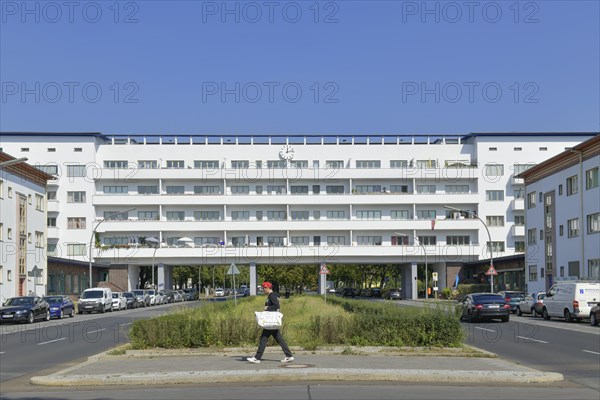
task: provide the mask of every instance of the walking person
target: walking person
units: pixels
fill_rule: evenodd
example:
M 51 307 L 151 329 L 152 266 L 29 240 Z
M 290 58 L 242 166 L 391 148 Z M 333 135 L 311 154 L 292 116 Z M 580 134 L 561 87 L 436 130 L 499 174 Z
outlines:
M 258 349 L 255 356 L 246 359 L 251 363 L 259 363 L 265 351 L 269 337 L 273 336 L 276 341 L 281 347 L 286 357 L 280 362 L 284 363 L 293 362 L 294 358 L 281 333 L 279 329 L 272 330 L 268 329 L 263 329 L 261 335 Z M 264 310 L 274 312 L 279 311 L 280 305 L 278 296 L 272 289 L 272 284 L 269 282 L 263 282 L 262 287 L 267 297 L 265 304 Z

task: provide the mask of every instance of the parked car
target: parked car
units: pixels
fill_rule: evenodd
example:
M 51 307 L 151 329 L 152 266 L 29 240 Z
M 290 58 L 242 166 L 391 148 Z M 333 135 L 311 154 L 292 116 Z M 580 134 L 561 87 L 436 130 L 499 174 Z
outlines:
M 534 317 L 542 315 L 543 301 L 545 297 L 545 293 L 540 292 L 538 293 L 533 293 L 524 297 L 518 304 L 516 313 L 519 317 L 523 314 L 530 314 Z
M 178 291 L 175 290 L 171 293 L 173 293 L 174 302 L 182 302 L 183 300 L 182 296 L 181 295 Z
M 371 288 L 369 292 L 370 292 L 370 297 L 381 298 L 382 296 L 382 292 L 380 288 Z
M 36 296 L 22 296 L 20 297 L 13 297 L 6 300 L 0 310 L 0 323 L 13 322 L 21 322 L 32 323 L 36 320 L 41 319 L 48 321 L 50 318 L 49 304 L 40 297 Z
M 590 311 L 590 324 L 593 326 L 598 326 L 598 325 L 600 321 L 600 304 L 595 305 Z
M 511 313 L 516 313 L 517 311 L 517 307 L 520 301 L 524 299 L 527 294 L 525 292 L 517 291 L 501 291 L 497 293 L 504 297 L 505 301 L 509 304 Z
M 356 298 L 358 290 L 359 289 L 349 288 L 344 288 L 342 291 L 342 297 L 346 298 L 348 297 L 352 298 Z
M 361 297 L 371 297 L 371 293 L 370 289 L 366 288 L 362 288 L 364 289 L 361 289 L 358 295 Z
M 216 288 L 214 291 L 214 296 L 217 297 L 221 297 L 225 296 L 225 291 L 221 288 Z
M 401 300 L 402 298 L 402 294 L 401 289 L 391 289 L 385 293 L 385 299 L 394 300 Z
M 466 318 L 470 323 L 480 319 L 501 319 L 502 322 L 508 322 L 511 313 L 510 306 L 503 296 L 499 294 L 487 293 L 474 293 L 466 296 L 461 303 L 462 310 L 461 315 L 461 319 Z
M 113 292 L 112 295 L 112 309 L 120 311 L 124 309 L 127 309 L 127 300 L 122 292 Z
M 146 307 L 150 306 L 150 298 L 146 290 L 141 289 L 137 289 L 132 291 L 135 295 L 137 297 L 138 303 L 141 307 Z
M 148 294 L 149 300 L 149 305 L 152 306 L 157 305 L 156 298 L 156 290 L 152 289 L 147 289 L 146 292 Z
M 198 298 L 197 294 L 197 290 L 194 288 L 186 288 L 188 289 L 183 289 L 185 296 L 185 300 L 188 301 L 196 300 Z
M 563 317 L 567 322 L 571 322 L 589 317 L 591 310 L 600 300 L 600 283 L 596 282 L 574 281 L 557 281 L 546 294 L 542 311 L 543 318 L 548 320 L 552 317 Z
M 137 298 L 133 292 L 124 292 L 123 294 L 126 300 L 127 309 L 133 309 L 138 308 L 138 302 Z
M 95 311 L 103 313 L 107 311 L 112 311 L 112 290 L 109 288 L 88 288 L 82 292 L 77 305 L 78 313 L 81 314 L 85 312 L 89 313 Z
M 62 319 L 64 316 L 68 315 L 73 318 L 75 314 L 75 306 L 73 302 L 69 296 L 58 295 L 56 296 L 48 296 L 43 299 L 49 304 L 50 310 L 50 317 Z
M 179 290 L 174 291 L 179 294 L 180 298 L 181 303 L 182 302 L 186 300 L 185 294 L 183 290 L 181 289 L 177 289 Z
M 174 292 L 170 290 L 166 290 L 164 291 L 160 291 L 163 292 L 163 296 L 165 297 L 165 303 L 169 304 L 170 303 L 174 303 Z

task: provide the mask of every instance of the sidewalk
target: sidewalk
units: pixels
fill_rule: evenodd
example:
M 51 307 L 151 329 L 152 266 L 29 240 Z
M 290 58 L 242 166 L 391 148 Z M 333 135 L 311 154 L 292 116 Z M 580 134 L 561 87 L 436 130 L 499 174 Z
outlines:
M 248 363 L 246 357 L 254 356 L 254 349 L 227 349 L 214 353 L 197 349 L 185 350 L 127 351 L 126 355 L 108 355 L 104 353 L 91 357 L 83 363 L 47 376 L 31 377 L 32 384 L 48 386 L 158 385 L 200 383 L 246 383 L 300 381 L 393 381 L 398 382 L 469 383 L 489 381 L 496 383 L 541 383 L 563 381 L 562 374 L 541 372 L 480 353 L 483 357 L 474 357 L 471 351 L 465 354 L 456 349 L 433 353 L 428 350 L 399 352 L 395 350 L 374 348 L 347 348 L 328 351 L 302 351 L 292 348 L 295 360 L 287 365 L 279 362 L 284 356 L 278 347 L 268 347 L 260 365 Z

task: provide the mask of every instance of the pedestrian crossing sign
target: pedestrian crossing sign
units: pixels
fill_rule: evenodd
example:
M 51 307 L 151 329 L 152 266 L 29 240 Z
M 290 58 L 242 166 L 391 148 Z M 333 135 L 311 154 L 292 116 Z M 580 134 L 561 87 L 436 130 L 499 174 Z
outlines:
M 491 265 L 485 274 L 488 275 L 498 275 L 498 274 L 494 267 L 492 266 Z
M 320 274 L 328 274 L 330 273 L 328 269 L 327 268 L 325 263 L 321 263 L 320 270 Z

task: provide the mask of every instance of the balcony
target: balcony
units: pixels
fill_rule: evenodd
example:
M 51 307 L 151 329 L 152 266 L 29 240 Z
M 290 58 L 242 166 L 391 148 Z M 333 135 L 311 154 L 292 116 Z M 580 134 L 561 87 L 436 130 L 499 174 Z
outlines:
M 511 181 L 513 185 L 524 185 L 524 179 L 520 178 L 513 177 Z
M 525 226 L 523 225 L 513 225 L 511 228 L 511 232 L 512 236 L 523 237 L 525 236 Z
M 513 199 L 511 202 L 511 209 L 514 211 L 524 211 L 525 209 L 524 203 L 524 199 L 520 198 L 518 199 Z
M 47 234 L 48 238 L 60 238 L 60 228 L 56 227 L 48 227 L 47 230 Z
M 55 200 L 53 200 L 47 202 L 47 212 L 59 212 L 60 210 L 60 202 Z

